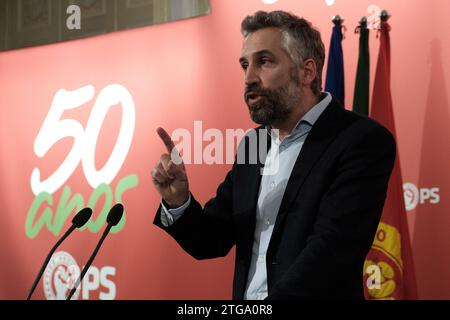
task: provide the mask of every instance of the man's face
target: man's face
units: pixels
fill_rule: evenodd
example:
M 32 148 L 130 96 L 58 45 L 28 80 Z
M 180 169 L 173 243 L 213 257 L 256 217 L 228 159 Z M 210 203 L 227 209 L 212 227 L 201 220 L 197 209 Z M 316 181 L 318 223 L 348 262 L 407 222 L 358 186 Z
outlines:
M 300 97 L 300 93 L 298 69 L 292 61 L 288 53 L 282 46 L 282 37 L 281 30 L 277 28 L 264 28 L 249 34 L 244 40 L 241 54 L 240 63 L 245 73 L 245 90 L 244 99 L 249 109 L 252 120 L 259 124 L 265 125 L 277 123 L 281 123 L 288 118 L 296 104 L 298 104 Z

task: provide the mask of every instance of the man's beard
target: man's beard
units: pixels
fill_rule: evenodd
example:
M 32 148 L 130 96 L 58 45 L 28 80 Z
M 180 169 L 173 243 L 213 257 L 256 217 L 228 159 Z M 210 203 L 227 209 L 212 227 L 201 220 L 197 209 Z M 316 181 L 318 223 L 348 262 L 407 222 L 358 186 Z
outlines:
M 283 123 L 289 116 L 292 112 L 296 104 L 298 104 L 300 98 L 299 79 L 295 70 L 291 72 L 291 81 L 286 85 L 276 89 L 265 89 L 256 84 L 246 87 L 244 99 L 249 109 L 251 118 L 256 123 L 262 125 L 267 125 L 277 123 Z M 260 96 L 259 100 L 251 105 L 249 105 L 249 100 L 247 94 L 250 92 L 255 93 Z

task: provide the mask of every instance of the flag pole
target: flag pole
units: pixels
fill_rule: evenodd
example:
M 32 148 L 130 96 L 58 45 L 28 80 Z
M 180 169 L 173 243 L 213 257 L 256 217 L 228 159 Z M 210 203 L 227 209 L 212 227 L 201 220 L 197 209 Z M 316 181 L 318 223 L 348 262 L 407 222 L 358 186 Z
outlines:
M 366 28 L 367 26 L 367 18 L 364 16 L 360 19 L 359 24 L 361 28 Z
M 333 15 L 332 22 L 336 25 L 342 25 L 342 24 L 344 20 L 340 15 L 335 15 L 334 17 Z
M 382 10 L 380 14 L 380 19 L 385 22 L 392 16 L 388 13 L 388 11 L 386 10 Z
M 364 16 L 359 20 L 358 25 L 355 29 L 354 33 L 357 34 L 359 33 L 361 29 L 366 29 L 367 27 L 367 18 Z

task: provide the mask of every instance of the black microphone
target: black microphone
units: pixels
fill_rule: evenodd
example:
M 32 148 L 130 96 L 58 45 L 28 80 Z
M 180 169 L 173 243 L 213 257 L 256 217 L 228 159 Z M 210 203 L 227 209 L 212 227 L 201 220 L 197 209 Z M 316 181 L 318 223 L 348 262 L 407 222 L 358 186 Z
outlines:
M 72 220 L 72 225 L 54 246 L 50 251 L 45 260 L 31 288 L 27 297 L 27 300 L 30 300 L 33 293 L 40 279 L 54 252 L 58 247 L 72 232 L 76 228 L 81 228 L 90 218 L 92 214 L 92 208 L 84 208 L 76 214 Z
M 87 262 L 82 271 L 74 286 L 71 290 L 66 300 L 70 300 L 73 295 L 76 291 L 88 269 L 92 263 L 100 248 L 104 240 L 112 227 L 118 224 L 122 217 L 124 208 L 122 204 L 118 203 L 112 207 L 109 212 L 106 220 L 107 222 L 107 226 L 94 251 Z

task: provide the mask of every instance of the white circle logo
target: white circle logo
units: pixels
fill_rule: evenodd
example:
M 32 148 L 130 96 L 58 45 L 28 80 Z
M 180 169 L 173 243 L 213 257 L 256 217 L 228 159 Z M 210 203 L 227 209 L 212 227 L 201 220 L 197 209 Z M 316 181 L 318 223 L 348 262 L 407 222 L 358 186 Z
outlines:
M 417 188 L 414 184 L 410 183 L 404 183 L 403 186 L 404 197 L 405 205 L 407 211 L 410 211 L 416 208 L 419 202 L 419 192 Z
M 47 300 L 65 300 L 69 292 L 73 287 L 80 274 L 80 269 L 74 258 L 69 253 L 61 251 L 54 254 L 47 267 L 44 274 L 43 286 L 44 288 L 44 293 Z M 71 300 L 76 300 L 79 294 L 79 290 L 77 290 Z

